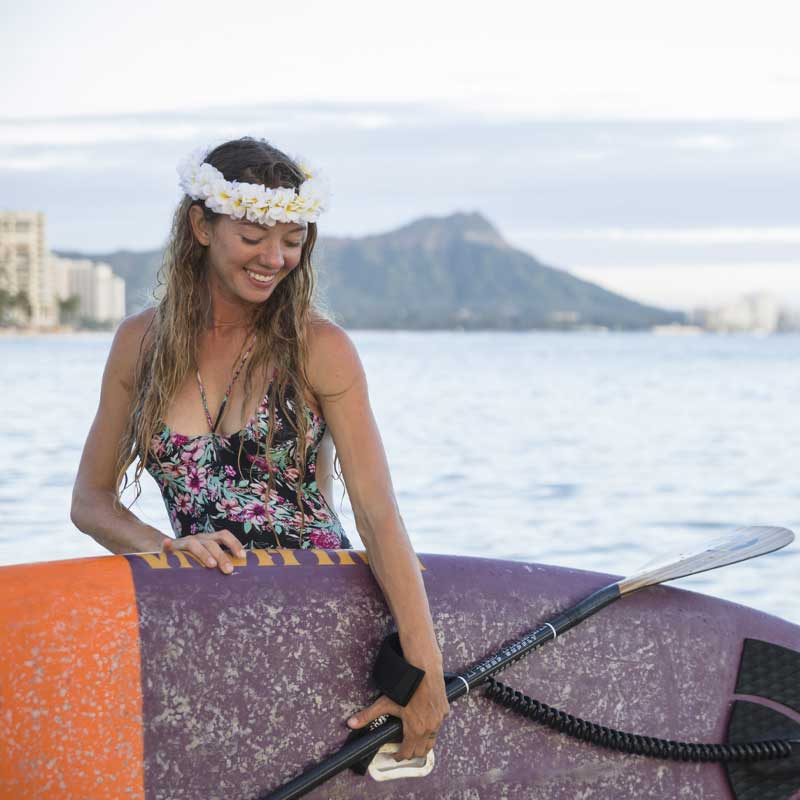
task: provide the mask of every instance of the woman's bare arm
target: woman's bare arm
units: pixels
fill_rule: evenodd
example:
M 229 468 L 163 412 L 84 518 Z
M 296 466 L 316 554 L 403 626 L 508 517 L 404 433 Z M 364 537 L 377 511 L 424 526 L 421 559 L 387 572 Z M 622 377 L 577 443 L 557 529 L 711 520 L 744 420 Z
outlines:
M 113 553 L 121 553 L 183 550 L 194 556 L 198 562 L 209 568 L 218 567 L 221 572 L 231 574 L 234 570 L 228 553 L 244 556 L 241 544 L 232 532 L 224 530 L 185 536 L 174 539 L 144 522 L 115 500 L 116 468 L 121 440 L 132 410 L 134 377 L 139 351 L 155 312 L 151 309 L 124 320 L 116 332 L 104 373 L 99 407 L 86 441 L 73 491 L 71 517 L 75 525 Z
M 382 590 L 397 625 L 404 654 L 407 661 L 427 671 L 425 678 L 405 709 L 386 701 L 381 707 L 375 705 L 358 715 L 359 727 L 371 718 L 371 714 L 384 708 L 404 719 L 405 738 L 397 757 L 406 758 L 426 752 L 432 743 L 427 737 L 438 728 L 448 709 L 444 691 L 441 655 L 435 635 L 426 594 L 418 563 L 397 506 L 385 453 L 370 405 L 365 374 L 354 345 L 344 331 L 331 323 L 315 323 L 311 339 L 310 376 L 327 423 L 332 433 L 360 536 L 367 550 L 370 566 Z
M 131 412 L 134 371 L 140 347 L 154 311 L 148 310 L 122 321 L 116 332 L 104 371 L 99 406 L 85 443 L 73 491 L 71 510 L 71 519 L 75 525 L 113 553 L 157 551 L 168 536 L 142 521 L 126 508 L 115 503 L 115 473 L 120 444 Z

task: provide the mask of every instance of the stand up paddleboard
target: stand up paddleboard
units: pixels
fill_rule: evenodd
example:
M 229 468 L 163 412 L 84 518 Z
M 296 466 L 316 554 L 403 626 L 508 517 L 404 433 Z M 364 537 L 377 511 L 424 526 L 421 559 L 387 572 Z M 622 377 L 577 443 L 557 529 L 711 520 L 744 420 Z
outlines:
M 262 796 L 335 751 L 347 739 L 346 717 L 375 699 L 369 677 L 376 652 L 393 623 L 363 553 L 350 551 L 249 551 L 230 576 L 202 567 L 182 553 L 110 556 L 0 568 L 0 798 L 250 799 Z M 537 699 L 603 725 L 664 738 L 710 742 L 797 735 L 800 730 L 800 627 L 747 608 L 686 591 L 654 586 L 625 598 L 505 670 L 501 680 Z M 437 740 L 435 768 L 426 776 L 381 781 L 345 770 L 307 795 L 318 798 L 491 799 L 660 798 L 787 800 L 800 790 L 799 757 L 747 766 L 666 762 L 599 749 L 542 727 L 489 700 L 480 688 L 454 703 Z M 419 555 L 446 670 L 461 671 L 612 580 L 611 576 L 550 566 L 474 558 Z

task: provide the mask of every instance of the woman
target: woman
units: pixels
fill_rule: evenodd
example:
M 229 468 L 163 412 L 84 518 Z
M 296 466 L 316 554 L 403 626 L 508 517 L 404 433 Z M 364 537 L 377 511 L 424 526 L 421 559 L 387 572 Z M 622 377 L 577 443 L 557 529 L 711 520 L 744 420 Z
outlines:
M 163 295 L 157 307 L 124 320 L 116 334 L 104 373 L 99 408 L 85 445 L 73 494 L 72 520 L 112 553 L 185 550 L 210 568 L 232 573 L 230 554 L 243 555 L 243 547 L 349 547 L 345 533 L 329 503 L 331 451 L 334 443 L 361 537 L 367 549 L 370 564 L 396 622 L 405 659 L 426 673 L 412 699 L 403 707 L 382 696 L 347 722 L 358 729 L 385 713 L 403 720 L 404 738 L 396 760 L 426 755 L 447 712 L 442 662 L 419 569 L 396 504 L 384 451 L 369 403 L 366 379 L 356 349 L 345 332 L 322 315 L 313 303 L 314 276 L 311 258 L 317 235 L 316 219 L 328 200 L 322 178 L 262 140 L 247 138 L 222 143 L 204 157 L 195 154 L 179 168 L 184 196 L 177 208 L 162 270 Z M 137 494 L 142 470 L 147 469 L 160 485 L 176 538 L 142 522 L 119 502 L 127 468 L 134 463 Z

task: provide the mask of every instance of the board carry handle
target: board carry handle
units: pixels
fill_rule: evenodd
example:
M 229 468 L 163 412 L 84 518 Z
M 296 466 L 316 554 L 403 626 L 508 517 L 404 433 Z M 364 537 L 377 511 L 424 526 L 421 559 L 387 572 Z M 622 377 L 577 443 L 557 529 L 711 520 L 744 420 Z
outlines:
M 749 526 L 737 529 L 704 545 L 701 549 L 649 563 L 631 576 L 597 590 L 570 608 L 561 612 L 518 640 L 509 644 L 446 683 L 446 695 L 449 702 L 455 701 L 491 677 L 622 597 L 646 587 L 761 556 L 785 547 L 794 540 L 794 533 L 786 528 L 770 526 Z M 384 723 L 357 740 L 350 741 L 326 759 L 272 792 L 259 796 L 256 800 L 295 800 L 353 764 L 364 759 L 402 732 L 402 722 L 397 718 L 389 716 Z

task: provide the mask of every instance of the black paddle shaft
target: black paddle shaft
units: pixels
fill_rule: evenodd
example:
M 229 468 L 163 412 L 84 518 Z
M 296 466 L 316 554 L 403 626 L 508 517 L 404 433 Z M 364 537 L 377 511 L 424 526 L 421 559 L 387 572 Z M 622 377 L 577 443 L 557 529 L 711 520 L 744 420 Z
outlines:
M 583 621 L 622 596 L 617 582 L 595 592 L 525 635 L 464 672 L 453 677 L 446 683 L 446 694 L 449 702 L 454 701 L 534 650 Z M 271 793 L 259 796 L 257 800 L 292 800 L 301 797 L 345 769 L 375 753 L 384 744 L 394 740 L 402 730 L 401 720 L 395 717 L 388 717 L 387 721 L 358 739 L 348 743 L 327 759 Z

